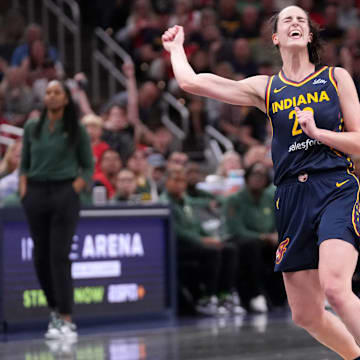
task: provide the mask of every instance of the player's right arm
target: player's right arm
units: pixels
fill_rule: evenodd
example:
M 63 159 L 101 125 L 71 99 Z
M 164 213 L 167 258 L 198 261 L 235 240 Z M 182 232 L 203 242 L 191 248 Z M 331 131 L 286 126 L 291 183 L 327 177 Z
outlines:
M 183 46 L 184 38 L 184 32 L 182 27 L 178 26 L 174 26 L 166 31 L 162 37 L 163 44 L 165 49 L 170 52 L 172 66 L 177 81 L 180 87 L 184 90 L 193 94 L 212 98 L 235 105 L 254 106 L 265 112 L 265 90 L 268 80 L 268 76 L 261 75 L 252 77 L 239 81 L 230 80 L 213 74 L 204 73 L 200 74 L 196 74 L 188 62 Z

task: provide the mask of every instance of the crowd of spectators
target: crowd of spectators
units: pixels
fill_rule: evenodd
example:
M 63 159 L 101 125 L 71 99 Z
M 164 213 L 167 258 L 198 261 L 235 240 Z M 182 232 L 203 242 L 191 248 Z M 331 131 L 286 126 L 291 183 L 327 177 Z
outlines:
M 321 37 L 325 41 L 322 52 L 323 63 L 332 66 L 342 66 L 350 72 L 360 94 L 360 2 L 349 0 L 299 1 L 281 0 L 174 0 L 170 1 L 150 0 L 108 0 L 106 6 L 101 6 L 102 1 L 84 2 L 79 1 L 82 11 L 98 14 L 91 25 L 102 25 L 130 55 L 134 62 L 124 64 L 121 69 L 126 79 L 126 89 L 99 104 L 93 104 L 86 87 L 90 74 L 66 74 L 55 47 L 45 41 L 43 31 L 40 24 L 26 24 L 20 12 L 12 9 L 0 19 L 0 123 L 23 127 L 27 120 L 38 116 L 43 106 L 42 98 L 48 81 L 55 79 L 66 79 L 79 109 L 79 116 L 90 137 L 95 165 L 92 185 L 105 187 L 108 204 L 124 203 L 135 204 L 150 202 L 166 201 L 174 206 L 179 263 L 186 268 L 195 259 L 210 269 L 210 265 L 202 261 L 208 252 L 214 254 L 212 282 L 203 293 L 209 297 L 225 291 L 227 295 L 239 292 L 245 307 L 249 310 L 266 311 L 268 307 L 280 305 L 285 301 L 279 279 L 270 276 L 271 260 L 276 250 L 276 236 L 271 195 L 273 190 L 271 185 L 272 167 L 270 148 L 271 128 L 264 114 L 255 109 L 230 105 L 184 93 L 176 84 L 170 64 L 169 54 L 162 49 L 161 36 L 164 30 L 175 23 L 184 26 L 186 36 L 184 47 L 191 64 L 196 72 L 210 72 L 233 79 L 240 79 L 257 74 L 272 75 L 281 69 L 277 49 L 272 46 L 269 19 L 283 6 L 296 4 L 307 10 L 313 22 L 321 28 Z M 0 148 L 2 159 L 0 166 L 0 204 L 7 206 L 19 205 L 17 184 L 21 139 L 14 138 L 13 146 Z M 162 93 L 165 88 L 186 106 L 190 114 L 190 128 L 185 140 L 179 144 L 173 131 L 163 124 L 164 106 Z M 207 146 L 205 130 L 207 125 L 213 126 L 232 142 L 235 149 L 225 152 L 217 168 L 210 167 L 204 155 Z M 224 261 L 220 258 L 236 258 L 231 266 L 239 268 L 239 276 L 232 280 L 226 289 L 222 289 L 218 280 Z M 87 205 L 93 201 L 90 187 L 82 198 Z M 268 279 L 278 291 L 274 297 L 264 283 Z M 247 263 L 246 254 L 252 253 L 253 264 Z M 190 257 L 187 242 L 195 248 Z M 210 281 L 205 275 L 198 283 Z M 184 287 L 192 287 L 185 280 Z M 203 267 L 204 274 L 211 273 Z M 220 255 L 226 249 L 227 255 Z

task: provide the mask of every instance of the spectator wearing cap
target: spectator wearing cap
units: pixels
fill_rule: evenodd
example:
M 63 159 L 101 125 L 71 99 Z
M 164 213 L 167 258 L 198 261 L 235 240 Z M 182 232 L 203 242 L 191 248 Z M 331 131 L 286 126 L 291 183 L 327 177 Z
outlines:
M 103 154 L 106 150 L 110 148 L 109 144 L 102 140 L 103 126 L 103 122 L 102 118 L 94 114 L 88 114 L 83 117 L 81 121 L 85 127 L 90 138 L 93 155 L 95 164 L 95 168 L 94 173 L 95 174 L 101 171 L 100 166 L 100 160 Z
M 156 153 L 155 153 L 148 156 L 147 161 L 150 166 L 150 171 L 152 180 L 155 182 L 158 194 L 162 193 L 165 187 L 165 177 L 166 165 L 166 161 L 162 154 Z

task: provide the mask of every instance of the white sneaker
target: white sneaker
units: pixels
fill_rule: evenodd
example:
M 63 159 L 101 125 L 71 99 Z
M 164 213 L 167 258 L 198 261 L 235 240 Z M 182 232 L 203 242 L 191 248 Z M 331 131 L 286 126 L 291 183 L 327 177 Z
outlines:
M 204 298 L 199 300 L 195 307 L 195 310 L 200 314 L 210 316 L 223 316 L 228 315 L 228 312 L 226 308 L 222 306 L 219 306 L 219 302 L 217 296 L 214 295 L 208 298 Z
M 241 306 L 241 302 L 238 293 L 235 291 L 230 294 L 226 296 L 222 304 L 231 314 L 238 315 L 244 315 L 247 311 Z
M 49 321 L 48 328 L 44 336 L 48 339 L 53 340 L 61 339 L 62 337 L 62 333 L 60 329 L 62 322 L 58 314 L 54 311 L 50 313 L 50 317 Z
M 75 324 L 74 323 L 63 320 L 62 319 L 62 323 L 60 329 L 62 336 L 68 339 L 76 339 L 78 336 L 77 332 L 77 328 Z
M 47 331 L 45 334 L 45 338 L 51 340 L 58 340 L 66 338 L 69 339 L 76 339 L 78 335 L 77 334 L 77 329 L 75 324 L 61 319 L 59 315 L 55 312 L 51 312 L 50 319 Z
M 262 313 L 268 312 L 268 308 L 266 300 L 264 296 L 263 295 L 259 295 L 254 298 L 250 300 L 249 306 L 252 311 Z

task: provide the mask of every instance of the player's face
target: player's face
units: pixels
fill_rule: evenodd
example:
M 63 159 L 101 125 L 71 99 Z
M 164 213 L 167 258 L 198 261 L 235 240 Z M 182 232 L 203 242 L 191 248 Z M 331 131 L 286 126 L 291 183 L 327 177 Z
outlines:
M 289 6 L 284 9 L 279 13 L 276 33 L 273 36 L 273 43 L 281 48 L 289 48 L 293 47 L 306 48 L 308 43 L 311 42 L 312 34 L 310 33 L 308 17 L 306 13 L 300 8 L 296 6 Z

